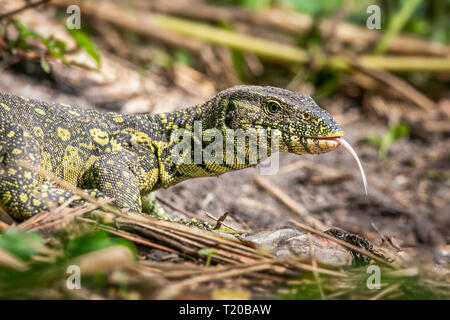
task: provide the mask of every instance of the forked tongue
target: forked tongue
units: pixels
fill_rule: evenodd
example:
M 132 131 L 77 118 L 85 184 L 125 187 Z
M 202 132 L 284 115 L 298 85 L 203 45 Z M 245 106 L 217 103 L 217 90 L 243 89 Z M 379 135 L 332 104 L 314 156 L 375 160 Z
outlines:
M 356 153 L 349 143 L 342 138 L 339 137 L 334 139 L 341 145 L 348 151 L 349 151 L 356 161 L 360 170 L 365 190 L 366 195 L 368 195 L 368 185 L 367 181 L 361 162 L 358 157 Z

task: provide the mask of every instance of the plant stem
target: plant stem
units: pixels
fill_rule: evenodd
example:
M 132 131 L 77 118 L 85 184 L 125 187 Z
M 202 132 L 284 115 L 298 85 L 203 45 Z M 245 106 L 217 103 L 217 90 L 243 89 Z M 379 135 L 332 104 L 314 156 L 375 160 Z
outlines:
M 392 18 L 391 22 L 388 27 L 387 31 L 383 34 L 374 51 L 377 54 L 383 54 L 387 49 L 391 40 L 396 36 L 406 23 L 413 13 L 414 11 L 421 2 L 421 0 L 410 0 L 405 2 L 405 3 L 398 13 Z

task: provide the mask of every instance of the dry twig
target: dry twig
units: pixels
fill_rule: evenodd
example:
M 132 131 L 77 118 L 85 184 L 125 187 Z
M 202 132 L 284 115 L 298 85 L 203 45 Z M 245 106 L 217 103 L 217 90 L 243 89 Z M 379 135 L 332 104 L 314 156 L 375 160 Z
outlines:
M 309 224 L 321 230 L 325 230 L 326 226 L 320 221 L 312 216 L 304 206 L 294 200 L 283 191 L 268 182 L 267 180 L 260 177 L 256 177 L 255 182 L 267 191 L 274 196 L 290 209 L 298 215 L 303 219 Z

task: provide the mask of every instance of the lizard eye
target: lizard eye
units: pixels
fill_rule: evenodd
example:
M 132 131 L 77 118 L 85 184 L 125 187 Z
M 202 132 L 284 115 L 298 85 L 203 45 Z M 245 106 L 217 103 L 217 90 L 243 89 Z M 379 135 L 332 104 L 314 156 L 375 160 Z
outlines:
M 270 101 L 267 103 L 267 107 L 266 109 L 269 114 L 273 115 L 277 114 L 281 111 L 281 107 L 279 103 L 275 101 Z
M 302 115 L 305 120 L 310 120 L 311 119 L 311 115 L 308 113 L 303 113 Z

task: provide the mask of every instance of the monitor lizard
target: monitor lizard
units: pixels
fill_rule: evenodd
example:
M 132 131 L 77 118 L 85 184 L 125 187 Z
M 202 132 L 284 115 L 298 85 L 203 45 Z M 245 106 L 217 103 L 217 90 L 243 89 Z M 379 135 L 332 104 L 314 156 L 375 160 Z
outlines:
M 253 166 L 273 153 L 269 141 L 276 131 L 280 134 L 276 151 L 304 154 L 316 154 L 332 151 L 339 145 L 335 139 L 343 136 L 343 131 L 329 113 L 318 106 L 310 96 L 275 87 L 249 86 L 236 86 L 220 92 L 206 102 L 182 110 L 158 114 L 125 114 L 97 111 L 91 108 L 44 102 L 0 92 L 0 206 L 17 221 L 22 221 L 43 211 L 48 211 L 74 196 L 72 191 L 55 187 L 50 180 L 24 165 L 24 162 L 51 173 L 97 198 L 108 197 L 114 199 L 114 205 L 141 213 L 154 213 L 161 217 L 165 217 L 152 192 L 159 188 L 166 188 L 184 180 L 197 177 L 216 176 L 231 171 Z M 218 150 L 214 154 L 221 157 L 236 156 L 230 161 L 220 161 L 216 158 L 197 161 L 174 161 L 174 151 L 179 144 L 176 136 L 181 129 L 193 134 L 192 150 L 187 147 L 189 160 L 194 160 L 195 146 L 207 148 L 211 142 L 204 138 L 212 128 L 222 134 L 220 146 L 237 139 L 229 134 L 238 130 L 245 132 L 251 129 L 264 130 L 267 134 L 256 142 L 266 153 L 255 152 L 250 138 L 243 143 L 235 143 L 230 152 Z M 236 160 L 240 155 L 244 161 Z

